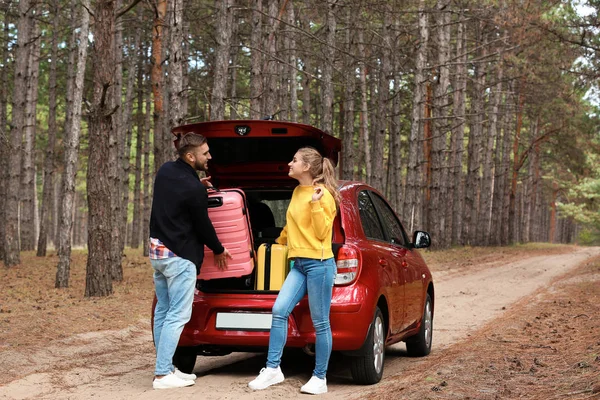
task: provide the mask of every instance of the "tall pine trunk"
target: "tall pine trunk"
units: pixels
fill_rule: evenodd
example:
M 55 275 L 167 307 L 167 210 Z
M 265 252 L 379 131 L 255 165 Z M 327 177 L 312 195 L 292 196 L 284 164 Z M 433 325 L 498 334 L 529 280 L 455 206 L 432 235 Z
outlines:
M 450 85 L 449 69 L 448 64 L 450 57 L 450 13 L 445 9 L 449 6 L 448 1 L 438 1 L 437 8 L 438 57 L 438 80 L 434 90 L 433 109 L 432 114 L 434 118 L 432 124 L 434 128 L 432 140 L 432 153 L 430 199 L 428 206 L 429 224 L 428 229 L 439 246 L 444 247 L 448 245 L 448 236 L 445 231 L 446 227 L 445 208 L 440 206 L 445 198 L 447 175 L 446 149 L 448 126 L 448 121 L 447 117 L 449 100 L 447 95 Z
M 261 99 L 260 94 L 263 90 L 262 66 L 264 57 L 261 51 L 262 47 L 262 28 L 263 8 L 262 4 L 263 0 L 252 0 L 253 7 L 252 14 L 252 24 L 250 42 L 251 48 L 250 67 L 251 71 L 250 80 L 250 119 L 260 119 L 263 113 L 261 106 Z
M 36 177 L 35 165 L 36 110 L 37 110 L 41 39 L 39 38 L 40 30 L 37 20 L 39 12 L 37 5 L 34 9 L 30 27 L 32 40 L 29 55 L 29 76 L 27 82 L 27 97 L 25 121 L 21 178 L 21 204 L 20 208 L 21 214 L 20 224 L 21 242 L 21 251 L 27 251 L 35 250 L 36 238 L 36 206 L 35 202 L 36 188 L 35 175 Z
M 354 26 L 354 8 L 349 6 L 347 9 L 346 20 L 347 29 L 345 31 L 345 47 L 346 53 L 343 55 L 344 59 L 344 71 L 343 76 L 345 77 L 344 88 L 344 124 L 342 128 L 342 151 L 341 155 L 342 159 L 341 179 L 351 180 L 353 177 L 354 168 L 356 164 L 354 144 L 355 128 L 354 124 L 355 120 L 355 100 L 356 82 L 355 63 L 353 55 L 355 51 L 354 40 L 355 31 Z
M 8 43 L 9 45 L 9 31 L 10 21 L 8 9 L 4 16 L 2 44 L 0 51 L 0 62 L 4 67 L 0 73 L 0 221 L 6 221 L 6 201 L 7 191 L 9 147 L 8 122 L 8 104 L 9 58 Z M 0 260 L 4 260 L 5 254 L 5 237 L 6 223 L 0 224 Z
M 37 253 L 38 257 L 46 257 L 48 232 L 51 225 L 50 212 L 53 200 L 54 178 L 55 147 L 57 132 L 57 123 L 56 119 L 57 107 L 57 78 L 59 19 L 60 3 L 58 0 L 54 0 L 51 5 L 52 25 L 52 33 L 50 51 L 50 67 L 48 83 L 48 101 L 49 105 L 48 122 L 48 141 L 45 152 L 43 173 L 44 173 L 41 210 L 40 215 L 40 229 L 38 238 Z
M 29 54 L 31 46 L 30 37 L 30 0 L 20 0 L 18 7 L 17 38 L 15 54 L 14 81 L 12 115 L 12 120 L 9 145 L 7 194 L 6 199 L 6 215 L 4 264 L 8 267 L 20 264 L 19 212 L 19 191 L 20 187 L 22 143 L 25 126 L 26 101 Z
M 154 107 L 153 115 L 154 135 L 154 167 L 155 173 L 166 160 L 164 156 L 165 139 L 166 133 L 163 128 L 164 123 L 163 84 L 163 72 L 162 68 L 164 29 L 167 6 L 167 0 L 156 0 L 155 14 L 153 23 L 152 48 L 152 60 L 151 79 Z
M 419 34 L 419 45 L 416 56 L 416 63 L 414 83 L 413 104 L 409 142 L 409 150 L 407 170 L 407 178 L 403 220 L 407 222 L 409 232 L 411 232 L 422 224 L 420 169 L 418 161 L 421 147 L 423 116 L 423 109 L 425 97 L 425 69 L 427 65 L 427 49 L 429 38 L 429 26 L 428 15 L 425 9 L 425 0 L 419 0 L 418 22 Z
M 214 64 L 214 72 L 212 93 L 211 100 L 211 109 L 210 120 L 220 120 L 224 119 L 225 113 L 225 101 L 227 90 L 229 60 L 232 34 L 233 18 L 233 8 L 234 0 L 218 0 L 216 5 L 218 9 L 217 20 L 215 31 L 217 45 Z
M 454 116 L 456 120 L 452 131 L 450 165 L 452 178 L 451 179 L 451 189 L 452 195 L 449 196 L 450 203 L 448 209 L 449 214 L 448 219 L 451 225 L 451 243 L 455 245 L 463 243 L 462 230 L 462 218 L 464 207 L 464 183 L 462 170 L 464 151 L 464 140 L 466 116 L 465 115 L 466 109 L 467 65 L 466 28 L 465 15 L 461 13 L 458 24 L 456 46 L 456 55 L 457 61 L 455 81 L 456 90 L 453 95 L 453 102 Z
M 114 91 L 112 87 L 115 83 L 113 74 L 115 62 L 114 30 L 115 26 L 115 4 L 113 0 L 99 0 L 94 8 L 95 24 L 93 34 L 95 44 L 93 48 L 93 99 L 90 112 L 89 131 L 89 152 L 87 178 L 88 202 L 89 211 L 88 252 L 85 297 L 112 295 L 111 259 L 105 250 L 111 246 L 111 207 L 112 195 L 108 173 L 109 165 L 109 140 L 115 129 L 112 116 L 116 110 L 110 108 L 116 103 L 112 98 Z
M 89 0 L 82 0 L 80 9 L 80 19 L 73 18 L 73 32 L 78 25 L 79 29 L 78 44 L 73 41 L 73 46 L 68 50 L 77 54 L 76 67 L 71 85 L 66 85 L 72 87 L 72 94 L 68 95 L 72 101 L 69 123 L 65 128 L 65 136 L 63 141 L 64 153 L 64 165 L 62 193 L 58 229 L 58 253 L 59 259 L 56 276 L 55 287 L 60 288 L 69 286 L 70 266 L 70 260 L 72 241 L 73 219 L 75 204 L 75 182 L 79 149 L 79 142 L 81 127 L 81 113 L 83 96 L 85 71 L 87 56 L 89 25 Z
M 334 99 L 333 76 L 333 70 L 336 53 L 336 31 L 335 2 L 327 1 L 325 5 L 326 9 L 326 14 L 325 33 L 326 43 L 323 47 L 324 52 L 323 56 L 323 71 L 322 82 L 323 86 L 322 103 L 322 113 L 321 128 L 325 133 L 333 134 L 333 103 Z
M 144 130 L 144 164 L 143 195 L 144 199 L 143 220 L 142 249 L 142 253 L 144 256 L 148 256 L 149 250 L 149 225 L 151 209 L 151 178 L 150 151 L 150 118 L 152 107 L 149 91 L 148 91 L 145 103 Z
M 495 178 L 494 175 L 494 144 L 499 145 L 497 127 L 499 108 L 502 96 L 502 88 L 503 72 L 502 65 L 500 62 L 496 75 L 497 82 L 491 95 L 490 108 L 488 115 L 489 124 L 487 135 L 487 141 L 484 145 L 484 153 L 482 181 L 477 229 L 478 245 L 489 245 L 491 241 L 492 211 Z

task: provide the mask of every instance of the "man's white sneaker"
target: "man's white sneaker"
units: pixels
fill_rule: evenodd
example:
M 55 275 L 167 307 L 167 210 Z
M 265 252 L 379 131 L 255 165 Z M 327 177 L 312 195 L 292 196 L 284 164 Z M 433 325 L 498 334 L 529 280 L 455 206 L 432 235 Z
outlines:
M 197 376 L 194 374 L 188 374 L 181 371 L 176 368 L 175 369 L 173 372 L 176 376 L 184 380 L 191 380 L 193 381 L 197 379 Z
M 311 394 L 318 394 L 327 393 L 327 389 L 326 378 L 321 379 L 313 375 L 310 380 L 306 384 L 301 387 L 301 392 Z
M 256 390 L 261 390 L 278 383 L 283 382 L 284 376 L 279 366 L 276 368 L 269 368 L 269 367 L 261 369 L 259 375 L 252 381 L 248 385 L 251 389 Z
M 195 382 L 192 380 L 185 380 L 180 378 L 176 375 L 173 372 L 159 379 L 155 378 L 153 382 L 153 389 L 167 389 L 184 387 L 194 385 Z

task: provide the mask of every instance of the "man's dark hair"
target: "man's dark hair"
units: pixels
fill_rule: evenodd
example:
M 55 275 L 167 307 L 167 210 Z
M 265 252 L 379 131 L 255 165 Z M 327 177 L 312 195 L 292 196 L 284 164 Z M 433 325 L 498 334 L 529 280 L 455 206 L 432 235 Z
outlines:
M 191 132 L 183 134 L 178 143 L 178 148 L 177 150 L 180 157 L 183 157 L 184 154 L 190 151 L 194 148 L 199 147 L 206 143 L 207 141 L 203 135 Z

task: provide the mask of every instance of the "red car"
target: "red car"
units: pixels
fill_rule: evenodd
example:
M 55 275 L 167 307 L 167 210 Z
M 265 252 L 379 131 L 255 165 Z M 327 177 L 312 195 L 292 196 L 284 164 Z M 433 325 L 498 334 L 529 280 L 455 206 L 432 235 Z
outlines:
M 410 239 L 395 213 L 380 193 L 368 185 L 360 182 L 340 181 L 341 200 L 339 213 L 334 223 L 333 240 L 337 271 L 333 293 L 330 318 L 333 338 L 333 349 L 348 356 L 354 381 L 361 384 L 375 384 L 383 377 L 385 346 L 404 341 L 410 356 L 425 356 L 431 351 L 434 302 L 434 288 L 431 273 L 417 249 L 430 246 L 430 237 L 426 232 L 416 231 Z M 276 239 L 285 223 L 285 215 L 296 181 L 288 176 L 288 164 L 299 147 L 310 145 L 337 163 L 342 141 L 311 126 L 287 122 L 256 120 L 206 122 L 173 128 L 174 135 L 195 131 L 207 137 L 212 157 L 209 166 L 213 184 L 220 189 L 235 187 L 243 189 L 246 195 L 255 245 Z M 183 372 L 192 372 L 197 355 L 224 355 L 234 351 L 267 351 L 272 308 L 278 291 L 255 291 L 251 276 L 200 281 L 194 299 L 192 317 L 184 329 L 173 362 Z M 315 344 L 315 335 L 309 311 L 307 296 L 294 309 L 289 319 L 287 346 L 310 349 Z M 268 205 L 267 215 L 251 207 L 256 201 Z

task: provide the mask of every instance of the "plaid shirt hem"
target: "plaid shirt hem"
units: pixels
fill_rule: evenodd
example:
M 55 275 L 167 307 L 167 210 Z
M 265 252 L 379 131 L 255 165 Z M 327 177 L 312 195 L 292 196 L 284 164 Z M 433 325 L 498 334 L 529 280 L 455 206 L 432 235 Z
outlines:
M 173 257 L 177 256 L 170 250 L 158 239 L 154 238 L 150 238 L 149 249 L 149 259 L 164 259 Z

